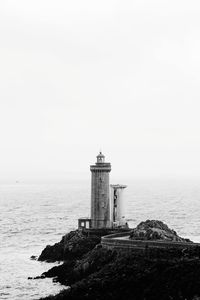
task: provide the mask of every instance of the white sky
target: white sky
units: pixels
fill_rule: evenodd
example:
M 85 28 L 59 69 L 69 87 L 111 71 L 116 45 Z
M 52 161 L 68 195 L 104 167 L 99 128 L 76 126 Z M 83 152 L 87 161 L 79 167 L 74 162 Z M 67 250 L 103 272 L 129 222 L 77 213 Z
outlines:
M 155 177 L 200 177 L 200 2 L 179 0 L 124 0 L 72 0 L 0 0 L 0 180 L 35 180 L 79 178 L 83 176 L 90 176 L 89 165 L 95 162 L 100 147 L 113 168 L 112 175 L 116 178 Z

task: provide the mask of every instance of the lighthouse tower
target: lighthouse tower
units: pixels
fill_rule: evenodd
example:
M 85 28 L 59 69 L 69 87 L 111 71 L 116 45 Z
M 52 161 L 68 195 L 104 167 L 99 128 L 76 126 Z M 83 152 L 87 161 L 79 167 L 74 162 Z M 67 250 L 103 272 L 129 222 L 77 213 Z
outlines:
M 105 156 L 100 152 L 97 158 L 96 164 L 90 166 L 91 174 L 91 227 L 96 229 L 101 228 L 109 228 L 111 227 L 110 216 L 110 201 L 109 192 L 110 188 L 109 183 L 109 174 L 111 170 L 111 164 L 105 162 Z

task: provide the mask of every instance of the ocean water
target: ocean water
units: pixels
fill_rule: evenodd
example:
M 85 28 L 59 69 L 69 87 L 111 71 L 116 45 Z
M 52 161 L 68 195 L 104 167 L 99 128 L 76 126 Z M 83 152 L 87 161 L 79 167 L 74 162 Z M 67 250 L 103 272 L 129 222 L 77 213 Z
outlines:
M 77 227 L 77 219 L 84 216 L 89 217 L 90 209 L 90 181 L 75 181 L 56 184 L 0 184 L 0 299 L 25 300 L 35 300 L 47 295 L 59 292 L 64 287 L 57 283 L 53 283 L 51 279 L 28 280 L 28 277 L 38 276 L 55 264 L 52 264 L 30 260 L 31 255 L 39 255 L 45 246 L 59 241 L 64 234 Z M 128 220 L 129 226 L 134 227 L 140 222 L 149 219 L 158 219 L 165 222 L 181 236 L 190 238 L 194 241 L 200 242 L 200 183 L 197 181 L 141 180 L 133 180 L 128 182 L 122 182 L 128 185 L 125 194 L 126 216 Z

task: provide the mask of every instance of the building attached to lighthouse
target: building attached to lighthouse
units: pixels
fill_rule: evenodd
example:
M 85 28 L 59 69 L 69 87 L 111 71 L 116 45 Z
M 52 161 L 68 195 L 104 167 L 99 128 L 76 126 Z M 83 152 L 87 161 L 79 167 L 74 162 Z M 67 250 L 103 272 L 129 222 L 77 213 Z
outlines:
M 127 186 L 126 185 L 122 185 L 116 184 L 118 185 L 110 185 L 110 194 L 111 212 L 111 222 L 114 228 L 115 227 L 125 227 L 127 223 L 125 217 L 125 210 L 124 195 L 124 191 Z
M 82 218 L 78 220 L 78 226 L 80 230 L 82 228 L 95 229 L 123 227 L 128 227 L 125 219 L 124 210 L 123 191 L 126 186 L 124 185 L 110 185 L 109 178 L 109 174 L 111 170 L 111 165 L 109 162 L 105 162 L 105 156 L 100 152 L 97 156 L 97 160 L 95 164 L 90 166 L 91 176 L 91 218 Z

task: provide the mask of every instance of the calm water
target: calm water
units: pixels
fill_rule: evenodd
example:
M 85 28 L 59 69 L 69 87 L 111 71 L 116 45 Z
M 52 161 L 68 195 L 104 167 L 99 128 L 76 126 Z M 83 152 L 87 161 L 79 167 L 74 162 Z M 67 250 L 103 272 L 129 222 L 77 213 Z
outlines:
M 35 261 L 29 259 L 31 255 L 39 255 L 43 248 L 48 244 L 52 244 L 59 241 L 64 234 L 76 228 L 78 218 L 84 216 L 89 216 L 90 198 L 90 182 L 78 182 L 67 182 L 64 184 L 28 184 L 0 185 L 0 299 L 20 299 L 22 300 L 37 299 L 42 296 L 56 293 L 63 288 L 58 284 L 52 283 L 52 279 L 36 280 L 27 280 L 29 276 L 33 277 L 38 275 L 50 268 L 53 264 L 42 263 Z M 148 219 L 158 219 L 164 221 L 172 228 L 177 231 L 179 235 L 190 238 L 194 241 L 200 241 L 200 182 L 176 182 L 167 180 L 162 182 L 154 181 L 143 181 L 121 182 L 129 184 L 126 190 L 126 216 L 129 221 L 129 226 L 135 226 L 141 221 Z

